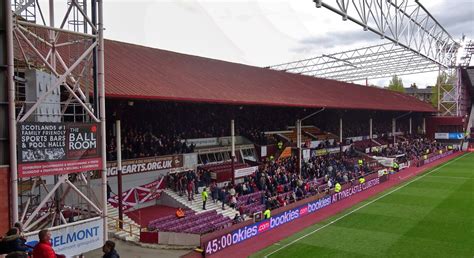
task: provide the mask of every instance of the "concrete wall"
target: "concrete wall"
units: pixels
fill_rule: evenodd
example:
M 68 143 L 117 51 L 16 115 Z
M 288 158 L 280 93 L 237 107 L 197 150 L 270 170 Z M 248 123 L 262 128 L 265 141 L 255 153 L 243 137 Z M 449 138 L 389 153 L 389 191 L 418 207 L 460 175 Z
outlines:
M 159 232 L 158 240 L 159 244 L 171 245 L 192 246 L 199 246 L 200 244 L 200 240 L 201 236 L 198 234 L 177 233 L 171 232 Z

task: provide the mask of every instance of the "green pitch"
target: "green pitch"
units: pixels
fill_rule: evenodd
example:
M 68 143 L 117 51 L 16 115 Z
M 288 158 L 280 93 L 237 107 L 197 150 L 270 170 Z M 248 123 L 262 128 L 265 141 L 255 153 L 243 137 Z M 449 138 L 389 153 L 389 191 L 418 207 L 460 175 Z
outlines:
M 327 220 L 312 226 L 253 255 L 252 257 L 290 258 L 305 257 L 438 257 L 474 257 L 474 152 L 457 158 L 432 169 L 414 178 L 410 181 L 386 191 L 371 199 L 365 201 L 350 209 Z

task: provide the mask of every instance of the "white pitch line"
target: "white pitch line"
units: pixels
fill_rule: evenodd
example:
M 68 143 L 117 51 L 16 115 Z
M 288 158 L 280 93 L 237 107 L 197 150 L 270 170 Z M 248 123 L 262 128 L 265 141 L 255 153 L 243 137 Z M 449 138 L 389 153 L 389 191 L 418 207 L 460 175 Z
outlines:
M 448 176 L 442 176 L 436 175 L 434 176 L 429 176 L 427 177 L 434 178 L 446 178 L 461 179 L 470 180 L 474 179 L 474 178 L 468 177 L 464 177 Z
M 363 208 L 389 195 L 422 178 L 448 165 L 470 154 L 471 153 L 467 153 L 454 159 L 431 171 L 426 173 L 403 185 L 398 187 L 395 189 L 369 202 L 361 206 L 342 216 L 332 221 L 327 224 L 308 233 L 298 238 L 268 254 L 263 257 L 266 258 L 278 252 L 308 236 L 313 234 L 325 228 L 342 219 Z

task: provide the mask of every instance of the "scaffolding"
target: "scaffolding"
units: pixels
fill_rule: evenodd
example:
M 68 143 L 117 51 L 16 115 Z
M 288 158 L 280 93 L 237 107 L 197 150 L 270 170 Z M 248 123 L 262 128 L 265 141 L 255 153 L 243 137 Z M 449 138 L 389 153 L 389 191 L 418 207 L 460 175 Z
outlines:
M 329 54 L 325 54 L 315 57 L 266 67 L 271 69 L 317 77 L 350 82 L 372 79 L 439 71 L 439 75 L 444 72 L 455 76 L 459 75 L 458 68 L 469 65 L 474 51 L 474 42 L 463 39 L 461 43 L 456 42 L 452 37 L 418 0 L 362 0 L 358 1 L 348 0 L 314 0 L 317 8 L 325 8 L 341 16 L 343 21 L 350 21 L 362 27 L 363 31 L 369 31 L 376 34 L 388 42 L 382 44 Z M 438 110 L 440 115 L 459 116 L 464 114 L 465 98 L 466 89 L 459 77 L 454 84 L 446 85 L 440 85 L 438 96 Z
M 106 161 L 105 154 L 105 118 L 104 58 L 103 53 L 104 43 L 103 34 L 102 1 L 91 0 L 88 7 L 86 0 L 68 0 L 63 2 L 47 1 L 49 17 L 44 17 L 39 0 L 7 0 L 6 5 L 11 15 L 7 21 L 7 36 L 10 43 L 8 47 L 10 71 L 8 71 L 14 79 L 8 83 L 10 96 L 9 130 L 10 150 L 12 222 L 22 222 L 26 233 L 46 227 L 67 227 L 74 223 L 94 218 L 100 218 L 103 223 L 103 240 L 107 239 Z M 27 121 L 33 121 L 42 114 L 38 109 L 41 105 L 48 104 L 48 97 L 53 94 L 60 94 L 59 109 L 60 122 L 81 123 L 91 122 L 100 124 L 100 140 L 101 170 L 76 173 L 60 174 L 52 176 L 19 177 L 17 171 L 18 164 L 17 153 L 17 124 Z M 53 82 L 35 102 L 25 98 L 26 86 L 25 73 L 31 69 L 48 73 L 54 78 Z M 59 25 L 55 23 L 57 18 L 55 12 L 58 4 L 66 4 L 67 8 Z M 95 191 L 91 186 L 91 178 L 101 178 L 100 185 Z

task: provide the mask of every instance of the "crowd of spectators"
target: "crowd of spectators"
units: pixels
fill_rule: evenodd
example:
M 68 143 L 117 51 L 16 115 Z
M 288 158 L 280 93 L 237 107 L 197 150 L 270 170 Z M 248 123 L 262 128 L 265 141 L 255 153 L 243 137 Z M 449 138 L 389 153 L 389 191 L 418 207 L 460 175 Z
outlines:
M 127 159 L 194 152 L 195 147 L 184 140 L 189 139 L 230 136 L 230 119 L 235 119 L 236 135 L 244 136 L 259 145 L 273 144 L 281 140 L 264 134 L 267 131 L 284 130 L 289 126 L 294 125 L 296 118 L 305 116 L 314 111 L 304 109 L 277 107 L 237 106 L 221 105 L 142 101 L 134 103 L 108 102 L 109 121 L 107 135 L 107 159 L 116 160 L 116 149 L 114 119 L 120 119 L 122 128 L 122 158 Z M 369 123 L 360 123 L 361 119 L 367 120 L 368 114 L 353 111 L 346 114 L 343 129 L 343 138 L 358 136 L 369 135 Z M 327 110 L 308 120 L 305 124 L 315 125 L 324 131 L 339 135 L 339 113 Z M 380 114 L 374 117 L 373 128 L 373 134 L 379 134 L 391 132 L 391 120 Z M 401 119 L 396 129 L 407 130 L 407 122 Z M 322 148 L 334 145 L 325 143 L 317 147 Z
M 264 135 L 265 131 L 280 130 L 295 123 L 295 118 L 303 111 L 295 109 L 281 108 L 237 107 L 233 106 L 175 103 L 165 102 L 161 103 L 142 102 L 129 105 L 110 104 L 109 112 L 111 112 L 110 116 L 121 120 L 122 142 L 123 159 L 194 152 L 194 146 L 185 143 L 186 139 L 230 136 L 230 119 L 234 117 L 236 134 L 249 138 L 254 143 L 263 145 L 275 143 L 276 139 Z M 116 149 L 114 119 L 109 119 L 107 138 L 108 159 L 114 161 Z
M 421 136 L 410 136 L 408 135 L 403 137 L 404 140 L 399 140 L 396 145 L 393 145 L 386 148 L 381 148 L 375 152 L 372 152 L 372 156 L 373 155 L 388 157 L 402 156 L 401 160 L 405 161 L 410 160 L 419 160 L 422 156 L 434 153 L 438 153 L 438 151 L 445 149 L 445 146 L 433 140 L 430 140 Z
M 303 162 L 302 167 L 301 174 L 298 173 L 296 156 L 291 157 L 279 160 L 266 162 L 259 167 L 255 174 L 245 177 L 243 182 L 235 184 L 229 183 L 221 187 L 211 180 L 210 175 L 205 175 L 206 171 L 198 170 L 198 174 L 191 171 L 178 174 L 173 174 L 168 177 L 168 185 L 181 195 L 187 195 L 189 201 L 193 201 L 193 195 L 197 193 L 198 186 L 205 186 L 209 188 L 212 201 L 222 203 L 222 209 L 226 204 L 232 208 L 238 209 L 245 205 L 249 205 L 256 202 L 272 209 L 283 206 L 287 204 L 333 187 L 337 183 L 349 183 L 375 171 L 374 169 L 370 169 L 366 162 L 359 164 L 359 158 L 357 153 L 353 149 L 349 149 L 341 154 L 337 153 L 311 157 L 309 160 Z M 246 203 L 239 203 L 239 197 L 248 195 L 257 192 L 261 192 L 260 198 L 252 198 L 246 199 Z M 240 213 L 244 213 L 241 208 Z

